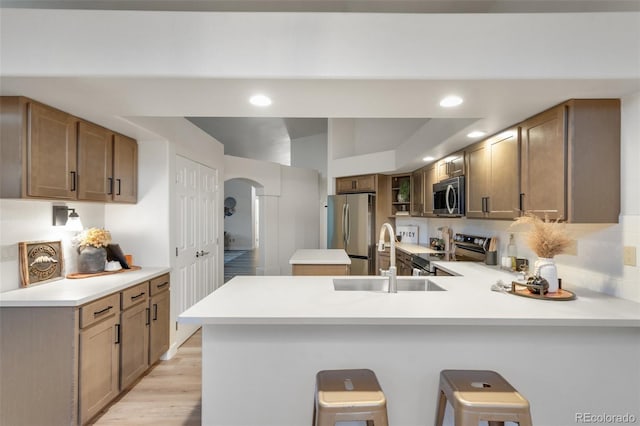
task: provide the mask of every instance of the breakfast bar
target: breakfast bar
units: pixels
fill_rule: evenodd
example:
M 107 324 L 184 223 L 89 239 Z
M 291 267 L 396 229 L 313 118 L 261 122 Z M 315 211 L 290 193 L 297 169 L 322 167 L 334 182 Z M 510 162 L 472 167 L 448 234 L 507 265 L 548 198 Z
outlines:
M 637 402 L 640 398 L 640 304 L 573 287 L 578 300 L 560 302 L 530 299 L 490 290 L 495 281 L 514 279 L 512 274 L 476 263 L 443 261 L 441 265 L 457 276 L 405 277 L 409 280 L 430 282 L 423 291 L 400 291 L 394 294 L 378 291 L 337 291 L 331 277 L 287 276 L 237 277 L 180 315 L 179 321 L 203 326 L 202 420 L 207 425 L 298 425 L 311 423 L 315 374 L 320 370 L 368 368 L 375 372 L 387 397 L 390 424 L 409 426 L 430 424 L 434 421 L 439 374 L 442 369 L 487 369 L 499 372 L 530 401 L 534 424 L 553 426 L 573 424 L 581 413 L 602 413 L 640 417 Z M 342 277 L 342 281 L 364 277 Z M 444 424 L 452 424 L 448 414 Z

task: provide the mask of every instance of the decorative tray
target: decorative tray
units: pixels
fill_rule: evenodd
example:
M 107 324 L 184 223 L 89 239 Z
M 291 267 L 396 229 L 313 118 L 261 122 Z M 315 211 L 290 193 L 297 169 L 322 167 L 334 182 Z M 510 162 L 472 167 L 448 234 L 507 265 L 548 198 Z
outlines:
M 115 274 L 124 272 L 140 270 L 142 267 L 131 265 L 129 269 L 122 269 L 115 271 L 106 271 L 95 273 L 74 273 L 66 275 L 66 279 L 80 279 L 93 277 L 100 276 Z
M 513 281 L 511 289 L 508 293 L 520 296 L 525 297 L 536 299 L 559 301 L 565 301 L 572 300 L 576 299 L 576 295 L 572 292 L 561 288 L 556 292 L 552 293 L 540 294 L 535 294 L 530 292 L 526 285 Z

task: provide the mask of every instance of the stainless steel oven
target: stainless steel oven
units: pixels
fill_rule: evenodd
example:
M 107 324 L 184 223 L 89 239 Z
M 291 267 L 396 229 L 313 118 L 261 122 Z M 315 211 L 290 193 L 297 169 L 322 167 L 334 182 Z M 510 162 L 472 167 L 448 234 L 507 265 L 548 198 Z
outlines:
M 440 261 L 461 261 L 484 262 L 486 255 L 486 250 L 489 245 L 490 237 L 474 236 L 460 233 L 454 235 L 453 244 L 453 252 L 449 253 L 436 251 L 428 253 L 416 254 L 412 256 L 412 271 L 413 275 L 435 275 L 435 265 L 431 262 Z
M 465 180 L 464 176 L 444 180 L 440 182 L 433 184 L 433 214 L 440 216 L 458 217 L 465 215 Z

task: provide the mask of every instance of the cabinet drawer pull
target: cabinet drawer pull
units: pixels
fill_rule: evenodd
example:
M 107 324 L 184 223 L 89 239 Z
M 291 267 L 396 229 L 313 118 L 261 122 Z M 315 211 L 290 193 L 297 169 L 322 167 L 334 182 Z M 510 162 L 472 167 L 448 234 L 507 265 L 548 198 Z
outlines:
M 94 317 L 105 313 L 112 309 L 113 307 L 114 306 L 109 306 L 99 311 L 96 311 L 93 313 Z
M 116 323 L 115 328 L 116 326 L 115 330 L 116 334 L 115 335 L 116 340 L 115 340 L 114 344 L 119 344 L 121 339 L 121 325 Z
M 135 296 L 131 296 L 131 299 L 132 301 L 138 299 L 140 297 L 144 296 L 145 294 L 145 292 L 141 292 L 141 293 Z
M 159 289 L 166 286 L 167 284 L 168 286 L 168 281 L 166 281 L 156 286 L 157 289 Z

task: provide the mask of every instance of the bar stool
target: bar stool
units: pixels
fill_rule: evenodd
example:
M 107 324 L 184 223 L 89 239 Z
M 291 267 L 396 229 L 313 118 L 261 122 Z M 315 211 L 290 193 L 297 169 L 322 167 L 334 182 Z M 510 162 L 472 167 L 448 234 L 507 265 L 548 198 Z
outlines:
M 388 421 L 385 396 L 381 389 L 374 372 L 368 369 L 357 369 L 353 370 L 324 370 L 317 373 L 314 407 L 313 426 L 334 426 L 336 422 L 349 421 L 367 421 L 367 426 L 388 426 Z
M 529 402 L 499 374 L 493 371 L 481 370 L 444 370 L 440 372 L 439 396 L 435 426 L 442 426 L 447 399 L 453 407 L 455 426 L 477 426 L 479 421 L 484 420 L 489 422 L 489 426 L 504 425 L 505 421 L 515 422 L 522 426 L 532 426 Z

